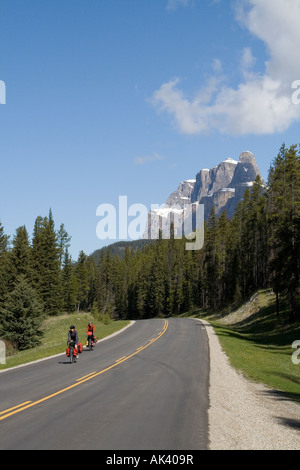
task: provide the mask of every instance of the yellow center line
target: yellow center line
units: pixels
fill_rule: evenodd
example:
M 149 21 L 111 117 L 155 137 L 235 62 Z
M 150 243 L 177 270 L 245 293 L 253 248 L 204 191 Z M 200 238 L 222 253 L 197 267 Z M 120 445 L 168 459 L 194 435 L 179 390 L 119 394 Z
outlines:
M 88 377 L 96 372 L 97 371 L 95 371 L 91 373 L 86 375 L 87 376 L 83 376 L 82 378 L 77 379 L 77 381 L 80 381 L 86 378 L 87 377 Z
M 116 363 L 123 361 L 123 359 L 124 359 L 128 356 L 124 356 L 120 358 L 121 359 L 116 360 Z
M 27 404 L 30 403 L 31 403 L 31 401 L 27 401 L 23 403 L 22 403 L 11 408 L 5 410 L 1 412 L 0 411 L 0 415 L 11 411 L 17 408 L 22 407 L 22 406 Z
M 12 415 L 13 415 L 43 402 L 70 390 L 87 381 L 102 374 L 107 371 L 113 368 L 117 365 L 129 359 L 137 354 L 141 351 L 145 349 L 159 339 L 166 331 L 168 327 L 168 320 L 165 320 L 164 328 L 163 329 L 156 338 L 152 339 L 149 343 L 144 346 L 140 348 L 130 355 L 120 359 L 112 365 L 101 371 L 89 374 L 88 375 L 77 380 L 77 382 L 65 388 L 43 398 L 34 402 L 29 401 L 4 411 L 0 413 L 5 415 L 0 416 L 0 421 L 5 419 Z

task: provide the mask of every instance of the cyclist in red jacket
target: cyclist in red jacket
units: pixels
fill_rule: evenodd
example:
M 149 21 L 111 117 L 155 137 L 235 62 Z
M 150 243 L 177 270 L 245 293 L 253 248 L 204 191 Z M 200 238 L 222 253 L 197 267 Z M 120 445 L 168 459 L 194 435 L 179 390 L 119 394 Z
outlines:
M 86 329 L 87 339 L 88 339 L 90 335 L 89 333 L 92 333 L 92 340 L 95 344 L 96 343 L 95 332 L 95 326 L 90 320 L 89 322 Z

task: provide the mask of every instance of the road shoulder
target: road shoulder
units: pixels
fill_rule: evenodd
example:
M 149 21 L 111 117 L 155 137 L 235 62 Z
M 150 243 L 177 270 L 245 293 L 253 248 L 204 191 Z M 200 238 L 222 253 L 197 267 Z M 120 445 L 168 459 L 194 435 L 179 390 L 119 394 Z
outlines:
M 282 396 L 278 391 L 270 389 L 260 384 L 255 383 L 247 379 L 230 365 L 228 358 L 222 349 L 216 333 L 211 325 L 206 320 L 199 320 L 205 327 L 208 335 L 210 355 L 210 397 L 209 418 L 210 450 L 300 450 L 300 405 Z

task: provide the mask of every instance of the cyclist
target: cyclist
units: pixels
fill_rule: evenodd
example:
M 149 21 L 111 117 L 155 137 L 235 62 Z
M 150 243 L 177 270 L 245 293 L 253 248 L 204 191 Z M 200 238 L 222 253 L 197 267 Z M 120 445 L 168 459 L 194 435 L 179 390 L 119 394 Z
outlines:
M 76 330 L 74 325 L 71 325 L 68 334 L 68 339 L 67 344 L 73 343 L 75 348 L 76 348 L 78 352 L 79 349 L 78 345 L 79 341 L 78 334 L 77 330 Z M 77 356 L 78 358 L 78 355 Z
M 96 342 L 95 337 L 95 325 L 90 321 L 89 321 L 86 329 L 87 339 L 89 338 L 89 332 L 92 332 L 92 341 Z

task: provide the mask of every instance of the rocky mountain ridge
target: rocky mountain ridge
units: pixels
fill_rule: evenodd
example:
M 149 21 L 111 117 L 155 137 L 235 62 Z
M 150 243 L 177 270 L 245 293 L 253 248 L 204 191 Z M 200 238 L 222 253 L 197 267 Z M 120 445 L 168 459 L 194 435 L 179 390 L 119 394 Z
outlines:
M 246 189 L 252 186 L 257 176 L 261 177 L 260 172 L 253 154 L 249 151 L 245 151 L 240 154 L 239 160 L 227 158 L 217 165 L 210 169 L 205 168 L 198 172 L 195 179 L 189 179 L 180 183 L 177 189 L 168 198 L 164 207 L 157 209 L 151 210 L 148 215 L 148 221 L 145 233 L 144 238 L 157 238 L 159 230 L 167 230 L 170 226 L 170 222 L 176 220 L 176 226 L 180 228 L 185 218 L 184 212 L 187 207 L 194 207 L 194 209 L 199 205 L 203 205 L 204 209 L 204 219 L 207 220 L 211 211 L 212 206 L 214 206 L 217 217 L 225 210 L 229 219 L 233 216 L 239 201 L 243 198 Z
M 219 215 L 224 210 L 226 210 L 228 217 L 232 217 L 238 203 L 242 198 L 247 187 L 251 187 L 258 175 L 261 176 L 260 172 L 253 154 L 249 151 L 245 151 L 240 154 L 238 161 L 231 158 L 227 158 L 219 164 L 210 169 L 203 169 L 198 172 L 195 179 L 191 179 L 181 182 L 177 190 L 172 193 L 166 201 L 166 205 L 170 207 L 179 207 L 183 208 L 187 204 L 198 203 L 204 205 L 204 211 L 205 219 L 207 219 L 213 205 L 215 206 L 216 214 Z

